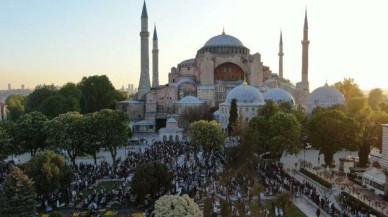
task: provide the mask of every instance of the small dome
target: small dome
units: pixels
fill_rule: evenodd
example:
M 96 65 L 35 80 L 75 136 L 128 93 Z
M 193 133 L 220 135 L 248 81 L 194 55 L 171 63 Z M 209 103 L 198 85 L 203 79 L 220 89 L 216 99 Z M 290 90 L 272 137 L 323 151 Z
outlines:
M 290 93 L 285 90 L 281 88 L 271 88 L 273 89 L 268 89 L 263 95 L 264 99 L 267 100 L 272 100 L 278 103 L 280 101 L 290 102 L 292 106 L 293 105 L 295 104 L 295 101 L 293 97 Z
M 221 114 L 220 110 L 218 110 L 214 112 L 213 115 L 215 119 L 219 119 L 219 118 Z
M 339 104 L 344 104 L 345 100 L 344 96 L 340 91 L 333 87 L 329 86 L 326 84 L 327 85 L 318 88 L 313 91 L 309 96 L 307 100 L 307 105 L 313 106 L 317 106 L 328 107 Z
M 228 35 L 223 32 L 221 35 L 218 35 L 211 38 L 205 43 L 204 47 L 213 46 L 237 46 L 242 47 L 244 46 L 242 42 L 238 39 L 237 38 L 230 35 Z
M 167 121 L 167 123 L 177 123 L 177 121 L 173 118 L 169 118 Z
M 249 85 L 243 84 L 234 88 L 228 93 L 226 98 L 225 103 L 231 103 L 232 99 L 236 99 L 238 104 L 239 103 L 255 103 L 264 104 L 264 99 L 262 95 L 259 91 L 259 90 Z
M 181 100 L 180 99 L 178 103 L 183 104 L 202 104 L 203 102 L 197 98 L 193 96 L 187 96 L 183 97 Z
M 188 59 L 183 61 L 178 65 L 195 65 L 195 60 L 196 59 L 192 58 L 190 59 Z

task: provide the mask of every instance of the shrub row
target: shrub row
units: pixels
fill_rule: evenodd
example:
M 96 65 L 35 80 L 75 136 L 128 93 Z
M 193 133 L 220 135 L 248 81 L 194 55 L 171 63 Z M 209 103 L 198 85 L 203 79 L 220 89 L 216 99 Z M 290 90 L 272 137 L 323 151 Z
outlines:
M 353 203 L 356 207 L 363 208 L 363 209 L 368 211 L 369 214 L 372 214 L 378 217 L 384 217 L 385 215 L 380 213 L 380 212 L 364 203 L 360 201 L 348 193 L 343 191 L 342 193 L 341 191 L 341 197 L 344 198 L 344 197 L 347 199 L 345 199 L 349 204 L 349 202 Z
M 300 168 L 300 172 L 304 174 L 310 178 L 317 182 L 323 186 L 327 188 L 331 188 L 332 187 L 332 183 L 329 182 L 315 174 L 309 171 L 304 168 Z

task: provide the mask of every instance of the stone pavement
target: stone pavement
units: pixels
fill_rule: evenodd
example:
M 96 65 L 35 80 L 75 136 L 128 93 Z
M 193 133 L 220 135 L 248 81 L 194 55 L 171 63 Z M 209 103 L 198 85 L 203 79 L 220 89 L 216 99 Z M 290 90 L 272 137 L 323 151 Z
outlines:
M 300 197 L 293 198 L 293 201 L 296 207 L 297 206 L 306 216 L 311 217 L 316 216 L 317 205 L 316 205 L 310 201 L 303 195 Z M 330 217 L 330 215 L 329 215 L 321 209 L 321 214 L 320 216 L 326 217 Z

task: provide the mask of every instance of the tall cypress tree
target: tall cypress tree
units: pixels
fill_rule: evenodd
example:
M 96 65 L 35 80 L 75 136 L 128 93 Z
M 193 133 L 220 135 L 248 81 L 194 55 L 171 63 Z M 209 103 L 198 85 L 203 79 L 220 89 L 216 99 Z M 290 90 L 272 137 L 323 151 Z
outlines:
M 36 193 L 34 188 L 33 181 L 26 176 L 18 167 L 12 166 L 9 173 L 6 177 L 3 186 L 3 191 L 0 195 L 0 216 L 9 216 L 28 217 L 35 216 L 36 198 Z
M 230 114 L 229 115 L 228 131 L 228 135 L 231 136 L 233 132 L 233 127 L 237 124 L 238 118 L 237 105 L 237 101 L 234 97 L 231 102 Z

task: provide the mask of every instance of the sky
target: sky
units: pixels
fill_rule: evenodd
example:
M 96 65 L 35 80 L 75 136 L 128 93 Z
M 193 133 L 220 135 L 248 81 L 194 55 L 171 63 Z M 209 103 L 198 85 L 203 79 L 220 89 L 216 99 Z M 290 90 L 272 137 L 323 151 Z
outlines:
M 295 83 L 301 81 L 301 44 L 305 9 L 307 9 L 309 28 L 309 73 L 310 91 L 327 83 L 331 85 L 346 78 L 353 78 L 361 89 L 388 88 L 388 71 L 387 67 L 388 35 L 386 4 L 384 0 L 365 1 L 361 0 L 328 0 L 322 1 L 308 0 L 146 0 L 148 12 L 151 49 L 153 25 L 156 25 L 159 43 L 159 84 L 167 84 L 169 70 L 184 60 L 195 57 L 196 53 L 211 37 L 221 34 L 224 27 L 226 33 L 239 39 L 250 50 L 251 54 L 260 53 L 263 64 L 270 67 L 273 73 L 278 73 L 279 33 L 283 32 L 284 66 L 284 77 Z M 68 82 L 78 83 L 84 76 L 107 75 L 117 89 L 130 84 L 138 86 L 140 74 L 140 22 L 143 0 L 0 0 L 0 89 L 7 89 L 9 83 L 15 88 L 19 88 L 23 84 L 28 88 L 33 88 L 39 84 L 52 84 L 60 86 Z M 152 59 L 150 50 L 150 67 Z

